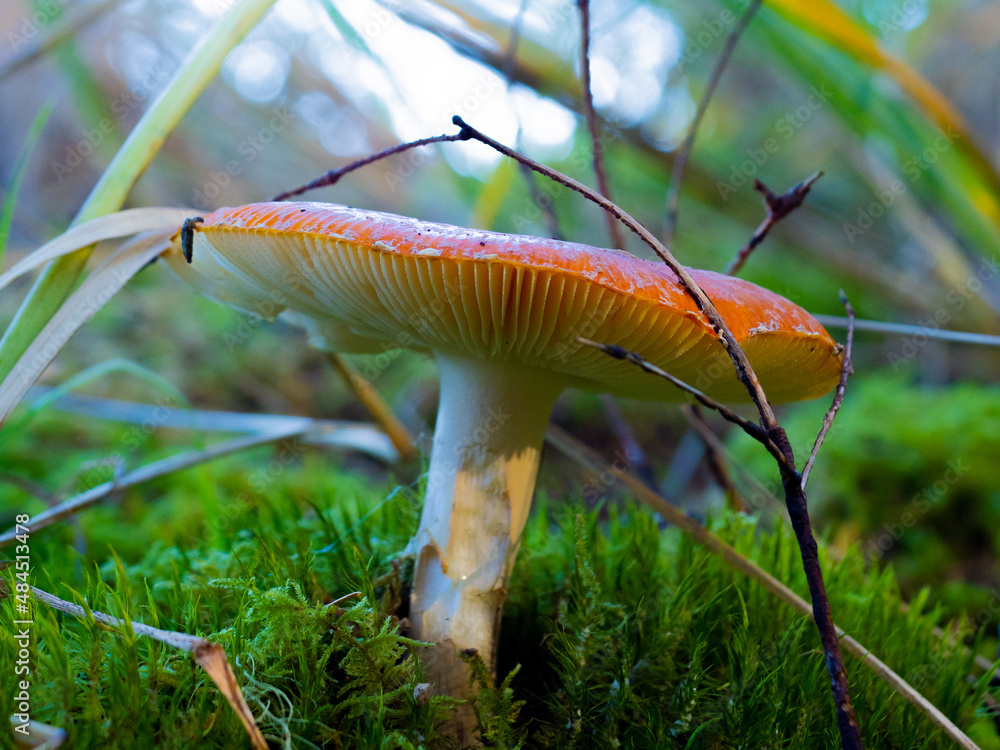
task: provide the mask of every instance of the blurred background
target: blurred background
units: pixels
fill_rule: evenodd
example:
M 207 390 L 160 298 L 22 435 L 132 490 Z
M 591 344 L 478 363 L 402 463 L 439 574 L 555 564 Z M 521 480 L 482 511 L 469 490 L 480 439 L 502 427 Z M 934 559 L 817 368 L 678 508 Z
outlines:
M 855 544 L 868 561 L 895 565 L 907 596 L 928 585 L 947 611 L 995 628 L 1000 607 L 1000 387 L 1000 349 L 932 339 L 928 328 L 1000 334 L 1000 85 L 1000 1 L 842 0 L 795 12 L 790 3 L 764 3 L 743 34 L 707 111 L 683 177 L 673 251 L 684 264 L 722 271 L 765 215 L 754 177 L 780 193 L 817 170 L 825 172 L 802 207 L 775 229 L 741 274 L 820 314 L 843 316 L 837 290 L 844 289 L 860 318 L 919 326 L 905 335 L 857 332 L 854 380 L 809 486 L 818 528 L 843 555 Z M 451 115 L 593 186 L 589 136 L 582 114 L 579 14 L 570 0 L 469 1 L 279 0 L 267 17 L 228 57 L 221 74 L 184 118 L 131 195 L 130 206 L 189 206 L 199 211 L 263 200 L 384 147 L 453 130 Z M 0 7 L 0 188 L 6 198 L 20 179 L 3 265 L 7 265 L 65 229 L 126 136 L 204 33 L 232 4 L 227 0 L 6 0 Z M 151 266 L 77 334 L 42 381 L 50 387 L 82 372 L 98 372 L 81 389 L 91 395 L 228 410 L 364 419 L 365 414 L 302 334 L 200 300 L 161 267 Z M 594 0 L 592 7 L 592 87 L 614 200 L 657 234 L 663 233 L 673 163 L 725 42 L 748 3 Z M 528 181 L 517 167 L 477 143 L 428 147 L 374 164 L 308 197 L 456 224 L 609 245 L 605 220 L 597 208 L 541 180 Z M 109 425 L 46 409 L 24 431 L 0 436 L 0 492 L 13 508 L 67 495 L 198 440 L 189 433 L 149 427 L 126 439 Z M 676 407 L 622 401 L 616 408 L 590 394 L 567 393 L 553 419 L 610 458 L 623 454 L 670 498 L 702 516 L 725 501 L 706 464 L 704 446 Z M 414 432 L 427 436 L 433 422 L 437 388 L 433 361 L 409 352 L 353 360 Z M 775 466 L 762 449 L 712 419 L 732 481 L 750 508 L 776 518 L 783 512 Z M 828 400 L 781 409 L 799 457 L 807 455 Z M 582 492 L 578 473 L 551 451 L 543 462 L 541 490 L 553 497 Z M 366 458 L 335 459 L 391 484 L 394 475 Z M 12 320 L 27 282 L 0 297 L 0 323 Z M 583 486 L 587 502 L 617 502 L 619 487 Z M 130 540 L 102 532 L 128 558 Z M 227 482 L 226 463 L 205 481 Z M 538 195 L 552 201 L 553 215 L 539 209 Z M 626 449 L 633 438 L 646 456 Z M 629 250 L 649 255 L 630 238 Z

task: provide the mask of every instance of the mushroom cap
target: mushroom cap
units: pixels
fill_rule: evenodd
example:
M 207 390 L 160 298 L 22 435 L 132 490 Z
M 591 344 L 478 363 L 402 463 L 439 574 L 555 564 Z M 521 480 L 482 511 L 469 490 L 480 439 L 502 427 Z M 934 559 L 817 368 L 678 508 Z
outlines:
M 271 318 L 286 308 L 308 317 L 332 347 L 345 351 L 381 351 L 401 347 L 500 361 L 535 371 L 560 374 L 568 386 L 645 400 L 680 401 L 687 397 L 671 384 L 576 341 L 579 336 L 627 349 L 721 401 L 746 402 L 750 399 L 715 332 L 668 267 L 618 251 L 547 239 L 464 228 L 331 204 L 286 202 L 218 209 L 205 217 L 194 233 L 192 264 L 184 262 L 179 233 L 164 258 L 183 277 L 217 300 Z M 692 276 L 712 300 L 746 353 L 772 402 L 817 398 L 835 385 L 841 370 L 840 347 L 810 314 L 785 298 L 749 282 L 709 271 L 692 270 Z

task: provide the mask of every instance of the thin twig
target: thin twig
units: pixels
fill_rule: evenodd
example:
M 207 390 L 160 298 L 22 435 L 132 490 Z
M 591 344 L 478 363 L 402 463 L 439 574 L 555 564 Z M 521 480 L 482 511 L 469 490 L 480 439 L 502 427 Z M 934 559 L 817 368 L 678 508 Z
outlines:
M 773 226 L 800 206 L 816 181 L 822 176 L 824 172 L 818 171 L 782 194 L 776 194 L 758 179 L 754 179 L 754 188 L 764 197 L 767 214 L 765 218 L 756 229 L 748 242 L 740 251 L 724 272 L 733 276 L 740 272 L 754 249 L 764 240 Z
M 831 406 L 825 414 L 821 428 L 818 434 L 809 457 L 802 471 L 801 486 L 805 489 L 811 469 L 814 463 L 819 450 L 841 406 L 845 392 L 848 378 L 853 372 L 851 356 L 853 346 L 854 322 L 854 311 L 847 299 L 845 293 L 841 289 L 840 296 L 847 314 L 848 323 L 846 343 L 843 353 L 842 368 L 840 377 Z
M 758 565 L 721 540 L 675 505 L 645 485 L 640 479 L 618 466 L 605 461 L 591 449 L 556 426 L 550 426 L 546 434 L 548 442 L 569 458 L 592 473 L 603 476 L 610 472 L 627 486 L 630 492 L 672 524 L 678 527 L 711 552 L 722 558 L 725 563 L 756 581 L 765 589 L 803 615 L 815 620 L 813 607 L 783 583 Z M 969 750 L 980 750 L 976 744 L 927 699 L 864 646 L 830 621 L 836 636 L 846 649 L 937 725 L 960 746 Z
M 545 219 L 549 235 L 553 239 L 559 240 L 563 239 L 551 197 L 541 191 L 534 178 L 532 171 L 526 165 L 518 164 L 519 169 L 524 180 L 533 203 L 538 207 Z M 512 23 L 509 42 L 505 52 L 501 70 L 506 80 L 508 88 L 512 88 L 517 81 L 517 51 L 521 38 L 521 28 L 524 15 L 527 10 L 529 0 L 521 0 L 517 15 Z M 518 138 L 521 132 L 521 124 L 520 117 L 515 113 L 518 124 Z
M 600 124 L 593 103 L 590 64 L 590 23 L 589 0 L 576 0 L 580 12 L 581 30 L 581 69 L 584 111 L 591 142 L 593 167 L 599 193 L 611 200 L 610 187 L 604 157 L 604 149 L 600 131 Z M 625 240 L 619 224 L 612 215 L 606 213 L 607 227 L 612 246 L 619 249 L 625 250 Z
M 766 431 L 758 424 L 749 420 L 692 386 L 658 367 L 639 355 L 616 345 L 603 344 L 583 337 L 576 337 L 579 343 L 597 349 L 614 358 L 630 362 L 643 370 L 666 380 L 678 388 L 686 392 L 703 405 L 718 412 L 723 418 L 738 426 L 754 439 L 762 443 L 777 461 L 782 465 L 787 465 L 786 459 L 780 448 L 772 441 Z
M 374 162 L 406 151 L 415 148 L 436 143 L 451 142 L 469 140 L 464 131 L 457 134 L 449 135 L 448 134 L 421 139 L 391 147 L 375 154 L 356 161 L 344 167 L 331 171 L 307 184 L 278 194 L 271 201 L 282 201 L 302 194 L 311 190 L 335 184 L 344 176 L 349 173 Z
M 740 38 L 763 0 L 753 0 L 727 38 L 722 51 L 712 71 L 705 91 L 699 104 L 684 141 L 675 155 L 666 204 L 666 213 L 663 236 L 664 245 L 671 245 L 675 236 L 678 219 L 679 192 L 683 173 L 691 154 L 696 136 L 715 90 Z
M 750 506 L 736 487 L 721 455 L 716 449 L 713 441 L 709 440 L 709 435 L 715 436 L 704 415 L 695 404 L 685 404 L 680 409 L 693 429 L 701 439 L 706 451 L 706 457 L 711 474 L 725 494 L 727 507 L 732 511 L 741 512 L 749 512 Z

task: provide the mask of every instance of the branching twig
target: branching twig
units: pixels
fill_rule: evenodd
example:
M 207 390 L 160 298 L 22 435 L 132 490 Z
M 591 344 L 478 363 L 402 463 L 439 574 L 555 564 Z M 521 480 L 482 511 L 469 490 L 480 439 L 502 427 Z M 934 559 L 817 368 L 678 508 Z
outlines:
M 841 376 L 836 389 L 832 404 L 824 416 L 822 426 L 818 434 L 811 452 L 802 472 L 801 483 L 802 488 L 805 489 L 811 469 L 821 446 L 840 408 L 845 393 L 847 381 L 853 370 L 851 359 L 853 343 L 854 325 L 854 311 L 842 289 L 839 294 L 846 311 L 848 322 L 846 344 L 843 353 Z
M 305 185 L 280 193 L 274 197 L 271 201 L 283 201 L 317 188 L 333 185 L 347 174 L 381 159 L 401 153 L 411 149 L 436 143 L 461 141 L 469 138 L 461 131 L 459 134 L 443 135 L 421 139 L 391 147 L 375 154 L 356 161 L 344 167 L 330 171 L 321 177 Z
M 730 275 L 737 275 L 743 267 L 752 252 L 765 238 L 774 225 L 800 206 L 816 181 L 822 176 L 824 172 L 818 171 L 780 195 L 773 192 L 758 179 L 754 179 L 754 189 L 763 195 L 765 202 L 767 214 L 765 218 L 754 232 L 747 244 L 743 247 L 724 272 Z
M 812 532 L 805 495 L 801 485 L 801 477 L 795 468 L 793 451 L 784 430 L 777 421 L 766 395 L 745 353 L 712 302 L 686 269 L 676 259 L 647 229 L 614 203 L 579 182 L 524 156 L 478 131 L 456 115 L 452 121 L 461 128 L 461 133 L 486 145 L 579 193 L 613 215 L 648 245 L 677 276 L 680 283 L 715 330 L 735 366 L 737 376 L 747 389 L 761 416 L 761 428 L 784 459 L 778 461 L 789 515 L 800 548 L 816 621 L 827 662 L 842 741 L 844 750 L 858 750 L 863 747 L 858 726 L 850 699 L 847 678 L 818 559 L 818 547 Z M 616 347 L 621 357 L 626 351 Z
M 739 40 L 763 0 L 753 0 L 727 38 L 721 54 L 714 67 L 703 95 L 684 141 L 675 155 L 666 204 L 666 213 L 663 236 L 665 245 L 671 245 L 676 231 L 678 216 L 679 192 L 684 169 L 692 151 L 696 135 L 715 90 Z
M 611 193 L 604 158 L 604 151 L 600 133 L 600 127 L 593 103 L 590 67 L 590 23 L 589 0 L 576 0 L 580 12 L 581 30 L 581 70 L 584 111 L 591 142 L 593 166 L 598 189 L 602 195 L 611 200 Z M 607 226 L 612 245 L 619 249 L 625 249 L 625 240 L 619 224 L 612 215 L 606 214 Z
M 618 346 L 599 343 L 583 337 L 578 337 L 577 342 L 595 348 L 614 358 L 630 362 L 645 371 L 667 380 L 678 388 L 686 392 L 703 405 L 718 412 L 722 417 L 743 429 L 750 436 L 763 444 L 779 464 L 787 468 L 787 460 L 779 447 L 771 440 L 769 435 L 760 425 L 743 417 L 723 404 L 651 363 L 640 355 Z

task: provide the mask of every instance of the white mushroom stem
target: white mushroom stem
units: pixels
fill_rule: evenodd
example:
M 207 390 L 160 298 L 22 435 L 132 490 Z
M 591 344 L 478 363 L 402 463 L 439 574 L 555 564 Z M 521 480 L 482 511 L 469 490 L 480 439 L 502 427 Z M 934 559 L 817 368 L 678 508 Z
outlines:
M 442 387 L 422 518 L 416 538 L 416 564 L 410 614 L 414 637 L 437 644 L 423 657 L 425 679 L 434 684 L 436 693 L 462 698 L 470 698 L 469 672 L 458 651 L 476 649 L 492 672 L 495 668 L 496 638 L 507 586 L 533 495 L 544 434 L 554 402 L 564 386 L 553 374 L 497 362 L 437 355 Z M 471 742 L 474 717 L 466 705 L 465 728 L 464 742 Z

